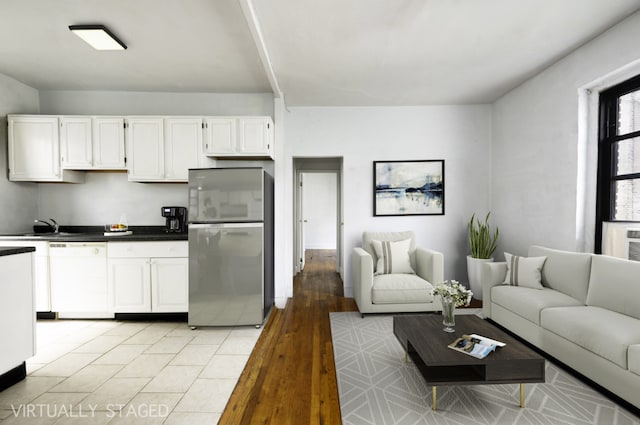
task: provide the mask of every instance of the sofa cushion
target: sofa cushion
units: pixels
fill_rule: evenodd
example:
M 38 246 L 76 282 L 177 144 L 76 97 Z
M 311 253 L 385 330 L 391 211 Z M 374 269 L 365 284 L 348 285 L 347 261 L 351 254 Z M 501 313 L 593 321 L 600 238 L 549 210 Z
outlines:
M 377 304 L 402 303 L 422 303 L 433 302 L 433 286 L 427 281 L 415 275 L 407 274 L 388 274 L 384 275 L 374 276 L 372 291 L 372 303 Z
M 592 254 L 586 253 L 579 253 L 553 249 L 537 246 L 530 246 L 528 255 L 531 257 L 542 256 L 546 256 L 547 258 L 541 272 L 543 285 L 560 291 L 580 301 L 585 305 L 590 274 Z
M 635 374 L 640 375 L 640 344 L 630 345 L 628 351 L 628 362 L 629 370 Z
M 579 301 L 560 292 L 548 288 L 544 288 L 540 290 L 532 288 L 501 285 L 491 288 L 491 299 L 492 303 L 496 304 L 524 318 L 537 325 L 540 325 L 540 311 L 545 308 L 560 306 L 578 306 L 582 305 Z
M 414 274 L 415 272 L 410 263 L 409 248 L 411 243 L 410 239 L 399 241 L 388 241 L 372 240 L 371 243 L 376 253 L 377 259 L 377 264 L 375 270 L 375 275 L 386 274 L 405 273 Z
M 504 283 L 508 285 L 529 287 L 535 289 L 543 289 L 541 281 L 541 269 L 547 257 L 522 257 L 513 255 L 506 252 L 504 254 L 507 265 L 507 272 Z
M 589 306 L 581 306 L 577 307 L 559 307 L 544 309 L 541 313 L 541 326 L 546 329 L 626 369 L 629 367 L 627 359 L 628 347 L 640 341 L 640 321 L 632 317 L 599 307 Z
M 640 319 L 640 303 L 638 299 L 640 292 L 640 262 L 622 259 L 601 255 L 595 255 L 592 260 L 591 275 L 587 300 L 588 305 L 597 306 Z

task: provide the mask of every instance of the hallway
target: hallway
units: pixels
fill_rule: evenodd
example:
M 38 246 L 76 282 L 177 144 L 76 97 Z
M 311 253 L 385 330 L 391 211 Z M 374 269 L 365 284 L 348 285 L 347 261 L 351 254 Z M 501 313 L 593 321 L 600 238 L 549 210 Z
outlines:
M 221 424 L 341 424 L 341 420 L 329 319 L 329 311 L 358 311 L 353 298 L 344 298 L 342 281 L 335 271 L 335 250 L 306 250 L 306 265 L 304 271 L 294 278 L 293 298 L 289 299 L 284 309 L 274 309 L 271 314 L 258 342 L 219 422 Z

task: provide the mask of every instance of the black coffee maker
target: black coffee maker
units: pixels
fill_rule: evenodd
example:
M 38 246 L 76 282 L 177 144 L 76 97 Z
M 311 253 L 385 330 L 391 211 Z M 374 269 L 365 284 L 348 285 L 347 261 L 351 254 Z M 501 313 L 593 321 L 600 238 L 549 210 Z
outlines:
M 187 230 L 186 226 L 187 214 L 187 209 L 184 207 L 180 207 L 162 206 L 161 209 L 161 215 L 166 218 L 166 226 L 165 231 L 168 232 L 185 233 Z

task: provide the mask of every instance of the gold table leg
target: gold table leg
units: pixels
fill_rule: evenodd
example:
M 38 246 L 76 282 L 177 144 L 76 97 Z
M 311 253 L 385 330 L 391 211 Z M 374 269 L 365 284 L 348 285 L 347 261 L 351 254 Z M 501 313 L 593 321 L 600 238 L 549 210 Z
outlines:
M 437 410 L 437 393 L 436 386 L 433 386 L 432 389 L 432 410 L 435 411 Z
M 404 359 L 404 363 L 408 363 L 408 353 L 409 352 L 405 351 Z
M 525 388 L 524 384 L 520 384 L 520 407 L 523 408 L 525 407 Z

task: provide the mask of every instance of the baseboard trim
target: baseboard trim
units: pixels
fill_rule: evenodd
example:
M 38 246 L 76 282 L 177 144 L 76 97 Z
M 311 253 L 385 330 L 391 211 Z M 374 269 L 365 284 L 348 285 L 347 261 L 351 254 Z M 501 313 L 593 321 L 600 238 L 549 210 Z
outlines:
M 188 313 L 115 313 L 115 320 L 130 321 L 162 321 L 183 322 L 187 322 Z
M 26 362 L 23 362 L 22 364 L 8 371 L 0 376 L 0 392 L 7 388 L 21 381 L 26 378 Z

